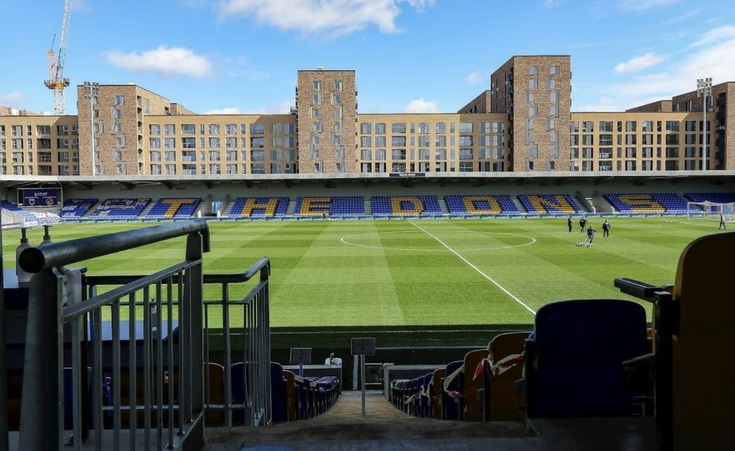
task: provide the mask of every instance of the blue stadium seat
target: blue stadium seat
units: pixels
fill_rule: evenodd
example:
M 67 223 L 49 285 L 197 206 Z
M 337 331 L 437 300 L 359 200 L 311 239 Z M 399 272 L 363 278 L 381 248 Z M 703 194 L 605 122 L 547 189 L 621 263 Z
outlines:
M 647 354 L 648 350 L 646 313 L 642 306 L 632 301 L 604 299 L 556 301 L 541 307 L 536 314 L 534 331 L 526 342 L 525 374 L 527 391 L 527 414 L 529 418 L 550 417 L 584 417 L 627 416 L 633 413 L 633 394 L 629 391 L 623 365 L 624 361 Z

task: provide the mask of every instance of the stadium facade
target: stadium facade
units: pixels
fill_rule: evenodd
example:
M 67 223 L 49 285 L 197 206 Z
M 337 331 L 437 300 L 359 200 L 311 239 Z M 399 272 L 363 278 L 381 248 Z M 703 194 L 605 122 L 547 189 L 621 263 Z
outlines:
M 177 178 L 245 180 L 266 176 L 286 179 L 306 177 L 328 178 L 403 175 L 492 177 L 505 175 L 566 174 L 613 176 L 663 172 L 735 171 L 735 81 L 715 84 L 706 100 L 694 91 L 622 112 L 572 112 L 570 55 L 514 56 L 490 75 L 490 87 L 455 113 L 430 113 L 360 114 L 355 70 L 299 70 L 295 98 L 290 114 L 196 114 L 158 94 L 136 85 L 89 84 L 77 85 L 77 116 L 36 115 L 5 108 L 0 109 L 0 176 L 41 180 L 71 177 L 88 179 L 145 178 Z

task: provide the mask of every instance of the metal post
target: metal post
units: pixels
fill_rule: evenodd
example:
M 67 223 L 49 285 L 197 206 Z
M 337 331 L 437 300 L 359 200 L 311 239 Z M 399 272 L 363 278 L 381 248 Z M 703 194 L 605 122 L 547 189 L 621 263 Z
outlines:
M 59 397 L 62 385 L 61 344 L 59 337 L 62 332 L 60 326 L 60 303 L 57 297 L 57 279 L 51 270 L 45 270 L 33 275 L 30 286 L 25 354 L 25 365 L 23 378 L 22 403 L 20 425 L 20 450 L 57 450 L 62 440 L 64 415 L 60 412 Z
M 360 358 L 361 385 L 362 397 L 362 416 L 366 416 L 366 394 L 365 371 L 365 355 L 361 353 Z
M 702 129 L 703 137 L 702 166 L 702 170 L 707 170 L 708 163 L 707 146 L 707 134 L 708 130 L 707 123 L 707 101 L 712 92 L 712 78 L 697 79 L 697 97 L 703 96 L 703 118 Z
M 5 333 L 4 329 L 5 317 L 4 283 L 3 264 L 2 259 L 0 259 L 0 349 L 2 352 L 2 356 L 0 356 L 0 405 L 4 406 L 8 406 L 7 379 L 6 353 L 5 350 Z M 9 438 L 7 409 L 3 407 L 0 411 L 0 451 L 8 451 L 9 447 Z M 0 227 L 0 245 L 2 245 L 2 227 Z

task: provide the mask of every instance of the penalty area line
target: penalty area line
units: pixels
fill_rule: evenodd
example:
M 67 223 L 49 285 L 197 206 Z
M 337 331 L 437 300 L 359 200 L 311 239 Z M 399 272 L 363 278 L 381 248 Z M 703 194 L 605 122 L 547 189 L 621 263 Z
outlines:
M 437 237 L 424 229 L 412 221 L 407 221 L 424 233 L 432 238 L 464 262 L 487 280 L 493 284 L 532 314 L 535 316 L 536 312 L 526 304 L 498 283 L 492 278 L 486 274 L 476 266 Z

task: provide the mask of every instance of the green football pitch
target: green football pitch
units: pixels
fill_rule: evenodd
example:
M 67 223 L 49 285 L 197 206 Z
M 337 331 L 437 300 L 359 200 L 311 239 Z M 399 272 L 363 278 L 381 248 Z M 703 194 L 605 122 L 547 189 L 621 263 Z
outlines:
M 531 324 L 536 311 L 546 303 L 564 299 L 607 298 L 631 299 L 615 288 L 613 282 L 616 277 L 629 277 L 657 285 L 673 283 L 679 257 L 688 242 L 706 234 L 719 233 L 717 219 L 611 217 L 611 236 L 602 237 L 600 218 L 590 218 L 597 231 L 593 247 L 579 246 L 586 238 L 576 222 L 573 231 L 568 233 L 566 217 L 554 218 L 403 220 L 353 220 L 210 222 L 211 252 L 204 255 L 205 274 L 242 273 L 264 255 L 271 259 L 271 325 L 275 327 L 328 326 L 500 325 Z M 92 275 L 152 273 L 183 259 L 184 238 L 142 247 L 72 265 L 86 267 Z M 152 226 L 156 223 L 75 223 L 54 225 L 50 233 L 55 242 Z M 3 231 L 4 268 L 13 268 L 20 231 Z M 43 234 L 41 227 L 29 230 L 30 244 L 39 244 Z

